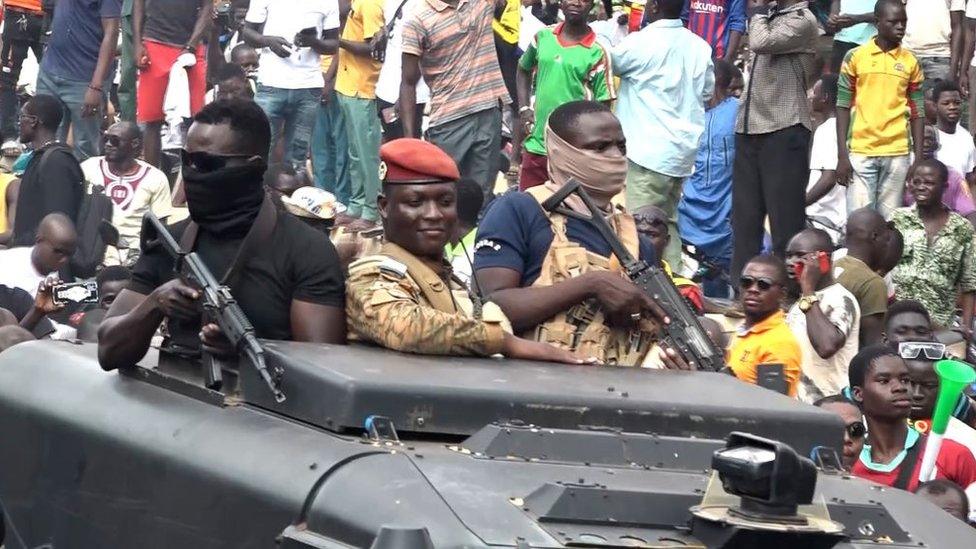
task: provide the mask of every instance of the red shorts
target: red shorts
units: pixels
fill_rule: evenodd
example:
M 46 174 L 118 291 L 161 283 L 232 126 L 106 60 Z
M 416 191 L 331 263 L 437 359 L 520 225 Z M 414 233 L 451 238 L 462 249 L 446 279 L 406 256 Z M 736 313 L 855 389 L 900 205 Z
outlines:
M 164 112 L 164 100 L 170 77 L 170 72 L 176 60 L 185 50 L 179 47 L 146 40 L 144 42 L 150 64 L 144 69 L 139 70 L 137 89 L 137 121 L 141 123 L 163 121 L 165 117 Z M 187 69 L 190 95 L 190 110 L 193 115 L 202 108 L 206 91 L 206 48 L 202 45 L 198 45 L 195 53 L 197 61 L 195 65 Z
M 519 178 L 519 190 L 524 191 L 529 188 L 540 185 L 549 180 L 547 156 L 534 154 L 523 149 Z

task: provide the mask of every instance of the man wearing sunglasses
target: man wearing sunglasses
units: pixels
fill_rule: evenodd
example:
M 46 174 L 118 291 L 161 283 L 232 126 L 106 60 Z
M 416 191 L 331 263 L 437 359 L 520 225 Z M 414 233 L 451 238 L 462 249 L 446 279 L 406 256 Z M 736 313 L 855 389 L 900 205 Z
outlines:
M 850 471 L 856 461 L 863 447 L 866 433 L 866 428 L 860 408 L 853 402 L 843 395 L 833 395 L 818 400 L 814 405 L 839 416 L 845 424 L 844 437 L 844 445 L 842 453 L 842 464 L 845 470 Z
M 204 107 L 194 118 L 182 156 L 182 171 L 190 219 L 172 226 L 171 232 L 185 250 L 195 250 L 218 279 L 223 279 L 254 326 L 257 336 L 269 339 L 337 343 L 345 342 L 344 279 L 335 249 L 325 234 L 310 228 L 294 216 L 278 213 L 262 186 L 271 140 L 269 120 L 258 105 L 252 101 L 220 100 Z M 169 319 L 170 342 L 193 356 L 200 348 L 213 354 L 226 354 L 228 345 L 215 324 L 202 324 L 200 313 L 200 292 L 174 276 L 174 262 L 160 246 L 145 248 L 133 269 L 131 285 L 116 298 L 99 332 L 99 358 L 105 370 L 130 366 L 143 357 L 162 319 Z
M 151 211 L 161 219 L 170 215 L 172 198 L 167 176 L 158 168 L 138 159 L 143 143 L 143 134 L 134 122 L 119 122 L 110 127 L 102 137 L 103 156 L 90 158 L 80 165 L 85 178 L 86 187 L 103 186 L 106 195 L 113 201 L 113 212 L 112 223 L 119 232 L 119 242 L 117 247 L 108 247 L 103 265 L 119 265 L 132 266 L 139 256 L 140 236 L 143 218 L 146 212 Z
M 787 324 L 781 306 L 785 296 L 786 268 L 782 261 L 774 256 L 761 255 L 753 258 L 745 265 L 740 280 L 740 296 L 745 319 L 729 348 L 727 363 L 738 379 L 755 384 L 759 381 L 759 366 L 765 364 L 781 364 L 787 384 L 787 394 L 795 398 L 800 375 L 802 354 L 798 342 Z

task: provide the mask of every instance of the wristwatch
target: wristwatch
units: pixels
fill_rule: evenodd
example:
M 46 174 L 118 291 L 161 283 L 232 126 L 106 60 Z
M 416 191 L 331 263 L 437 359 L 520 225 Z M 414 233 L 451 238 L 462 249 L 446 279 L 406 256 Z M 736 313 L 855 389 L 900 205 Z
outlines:
M 803 296 L 800 297 L 797 303 L 799 308 L 803 313 L 807 313 L 815 304 L 819 302 L 819 297 L 814 294 L 813 295 Z

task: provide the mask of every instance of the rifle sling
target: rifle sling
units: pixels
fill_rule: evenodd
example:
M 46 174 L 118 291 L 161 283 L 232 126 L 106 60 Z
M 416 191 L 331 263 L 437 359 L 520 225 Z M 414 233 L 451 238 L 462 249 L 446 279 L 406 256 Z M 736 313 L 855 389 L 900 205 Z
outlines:
M 230 287 L 236 282 L 249 259 L 253 257 L 258 249 L 270 243 L 277 219 L 277 211 L 271 200 L 266 196 L 261 206 L 255 221 L 242 242 L 233 261 L 226 272 L 220 280 L 222 285 Z M 194 249 L 199 232 L 199 226 L 191 220 L 183 233 L 180 244 L 183 250 L 190 251 Z

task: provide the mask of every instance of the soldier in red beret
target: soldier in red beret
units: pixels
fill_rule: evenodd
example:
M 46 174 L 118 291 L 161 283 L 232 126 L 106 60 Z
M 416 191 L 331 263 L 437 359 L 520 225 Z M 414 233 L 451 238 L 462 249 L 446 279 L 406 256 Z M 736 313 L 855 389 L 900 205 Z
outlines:
M 378 204 L 383 223 L 385 240 L 378 254 L 366 257 L 350 264 L 347 282 L 347 315 L 351 338 L 370 341 L 394 350 L 426 354 L 491 356 L 497 354 L 524 359 L 583 363 L 570 353 L 547 344 L 529 341 L 512 335 L 509 323 L 499 308 L 470 294 L 466 286 L 454 277 L 444 254 L 445 246 L 457 228 L 456 183 L 461 176 L 454 161 L 438 147 L 417 139 L 405 138 L 391 141 L 380 148 L 382 189 Z

